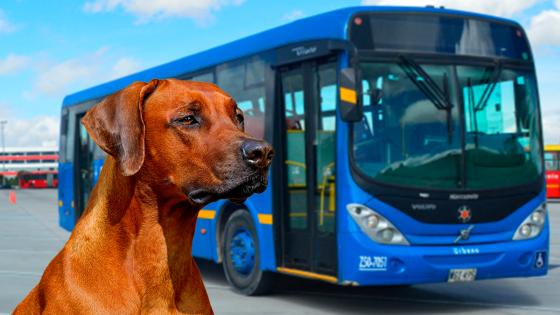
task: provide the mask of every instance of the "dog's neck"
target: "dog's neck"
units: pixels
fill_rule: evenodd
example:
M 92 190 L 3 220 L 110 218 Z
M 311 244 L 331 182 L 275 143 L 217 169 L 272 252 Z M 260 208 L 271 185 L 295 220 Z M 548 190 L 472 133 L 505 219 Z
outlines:
M 192 310 L 188 302 L 202 300 L 194 296 L 202 294 L 207 299 L 206 294 L 191 252 L 198 209 L 193 207 L 179 191 L 173 191 L 173 187 L 164 187 L 141 181 L 135 176 L 126 177 L 120 173 L 116 161 L 110 156 L 106 160 L 98 182 L 93 192 L 83 219 L 90 222 L 90 226 L 100 226 L 99 236 L 104 238 L 103 243 L 118 242 L 117 246 L 127 246 L 123 264 L 134 273 L 135 284 L 141 296 L 161 296 L 162 290 L 172 296 L 177 307 Z M 146 279 L 159 279 L 162 283 L 142 283 Z M 143 270 L 136 269 L 138 261 L 142 261 Z
M 84 217 L 92 216 L 105 225 L 110 226 L 126 224 L 127 230 L 131 232 L 134 237 L 145 227 L 155 225 L 161 226 L 165 230 L 177 230 L 184 231 L 185 224 L 195 223 L 199 208 L 189 203 L 187 197 L 171 184 L 156 184 L 150 181 L 144 181 L 135 176 L 123 176 L 119 170 L 115 159 L 109 156 L 105 162 L 97 184 L 92 192 Z

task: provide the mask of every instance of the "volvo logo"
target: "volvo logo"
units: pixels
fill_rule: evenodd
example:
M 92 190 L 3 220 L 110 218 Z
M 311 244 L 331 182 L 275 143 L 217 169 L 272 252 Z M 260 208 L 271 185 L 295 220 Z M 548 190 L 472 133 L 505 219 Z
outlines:
M 468 240 L 470 237 L 471 232 L 474 228 L 474 225 L 470 225 L 468 228 L 460 230 L 459 235 L 455 240 L 454 243 L 457 243 L 461 241 Z
M 466 223 L 470 221 L 472 217 L 472 215 L 471 211 L 469 207 L 465 205 L 463 205 L 457 210 L 459 215 L 458 214 L 458 218 L 462 223 Z

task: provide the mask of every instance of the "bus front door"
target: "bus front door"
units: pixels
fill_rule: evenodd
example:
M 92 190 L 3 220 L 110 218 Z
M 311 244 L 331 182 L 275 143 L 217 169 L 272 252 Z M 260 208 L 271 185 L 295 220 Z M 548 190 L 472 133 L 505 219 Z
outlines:
M 75 185 L 74 192 L 75 190 L 76 208 L 76 222 L 82 214 L 86 207 L 93 187 L 93 153 L 96 145 L 89 135 L 83 124 L 80 123 L 81 119 L 84 115 L 80 115 L 76 120 L 77 126 L 77 142 L 75 147 L 76 153 L 75 155 L 76 159 L 75 164 L 76 170 Z
M 282 199 L 281 205 L 282 267 L 320 274 L 336 276 L 337 266 L 335 227 L 335 147 L 336 71 L 336 62 L 328 60 L 310 61 L 280 69 L 281 96 L 283 125 L 281 149 L 282 167 Z

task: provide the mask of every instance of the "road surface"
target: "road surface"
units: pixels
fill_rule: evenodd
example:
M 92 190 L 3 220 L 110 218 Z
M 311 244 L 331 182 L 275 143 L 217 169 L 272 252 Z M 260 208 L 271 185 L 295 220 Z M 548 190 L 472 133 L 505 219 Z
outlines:
M 550 272 L 548 276 L 542 278 L 490 280 L 464 284 L 440 284 L 420 285 L 407 288 L 398 287 L 358 288 L 341 287 L 328 284 L 283 276 L 279 277 L 277 288 L 271 295 L 263 297 L 246 297 L 236 294 L 228 287 L 219 265 L 205 261 L 199 262 L 215 314 L 406 314 L 414 313 L 431 314 L 560 314 L 560 246 L 560 204 L 550 204 L 551 238 Z M 9 313 L 38 281 L 45 267 L 63 245 L 69 234 L 58 226 L 56 190 L 18 190 L 16 206 L 8 203 L 8 190 L 0 190 L 0 314 Z

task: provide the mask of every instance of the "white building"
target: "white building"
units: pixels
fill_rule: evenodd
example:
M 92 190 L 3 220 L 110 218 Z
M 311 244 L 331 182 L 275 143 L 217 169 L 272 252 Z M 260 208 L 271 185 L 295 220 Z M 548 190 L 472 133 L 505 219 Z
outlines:
M 23 171 L 56 170 L 58 166 L 58 147 L 7 147 L 3 150 L 0 146 L 0 175 L 11 176 L 16 176 L 18 171 Z

